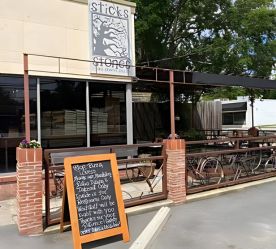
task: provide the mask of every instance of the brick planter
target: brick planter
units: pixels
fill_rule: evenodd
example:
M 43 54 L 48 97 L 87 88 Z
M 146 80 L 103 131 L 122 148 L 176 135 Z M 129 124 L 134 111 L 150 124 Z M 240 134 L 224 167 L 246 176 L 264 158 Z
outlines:
M 19 233 L 22 235 L 30 235 L 41 234 L 43 230 L 42 215 L 42 149 L 40 148 L 33 149 L 29 148 L 17 148 L 16 152 L 17 166 L 17 208 L 17 218 Z
M 186 187 L 185 180 L 186 182 L 185 176 L 186 172 L 185 163 L 185 141 L 181 139 L 173 139 L 171 140 L 165 140 L 166 151 L 167 157 L 167 183 L 168 195 L 168 199 L 172 200 L 176 204 L 183 203 L 186 199 Z

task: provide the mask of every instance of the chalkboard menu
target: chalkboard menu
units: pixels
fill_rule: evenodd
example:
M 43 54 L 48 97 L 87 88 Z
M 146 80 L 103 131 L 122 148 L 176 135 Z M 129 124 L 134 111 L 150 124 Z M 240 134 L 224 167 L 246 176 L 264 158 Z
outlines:
M 117 201 L 114 188 L 113 179 L 110 161 L 103 161 L 101 162 L 90 162 L 77 164 L 73 164 L 72 167 L 74 186 L 80 231 L 80 235 L 84 235 L 118 227 L 120 226 L 120 220 L 117 205 Z
M 80 249 L 82 243 L 115 235 L 122 234 L 125 242 L 129 240 L 129 236 L 124 207 L 116 158 L 115 154 L 96 155 L 65 158 L 64 162 L 65 170 L 66 188 L 67 192 L 74 245 L 74 249 Z M 65 199 L 62 203 L 66 203 Z

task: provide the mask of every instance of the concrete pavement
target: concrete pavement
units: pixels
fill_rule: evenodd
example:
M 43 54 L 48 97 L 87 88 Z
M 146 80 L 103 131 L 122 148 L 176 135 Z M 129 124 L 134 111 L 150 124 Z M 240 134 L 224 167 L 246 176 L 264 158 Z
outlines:
M 0 201 L 0 227 L 3 226 L 14 224 L 16 224 L 17 215 L 16 212 L 16 200 L 14 199 L 8 199 L 10 200 Z
M 73 248 L 72 237 L 71 231 L 66 232 L 62 233 L 51 233 L 39 236 L 31 237 L 26 237 L 18 235 L 17 225 L 7 225 L 0 227 L 0 249 L 28 249 L 32 248 L 47 249 L 68 249 Z M 102 240 L 87 244 L 83 245 L 83 249 L 93 248 L 106 249 L 124 249 L 129 248 L 133 241 L 137 238 L 144 228 L 150 221 L 156 212 L 151 212 L 147 213 L 128 217 L 131 240 L 129 243 L 123 243 L 119 237 L 115 237 Z
M 157 238 L 152 248 L 157 249 L 230 249 L 276 249 L 276 182 L 271 182 L 218 196 L 211 198 L 185 204 L 172 208 L 172 215 L 162 231 Z
M 172 207 L 171 212 L 171 217 L 155 241 L 152 247 L 154 249 L 243 249 L 276 249 L 276 197 L 275 199 L 276 181 L 228 193 L 210 198 L 187 203 L 182 205 Z M 48 249 L 63 249 L 73 248 L 72 241 L 71 232 L 47 234 L 42 236 L 34 237 L 27 237 L 19 236 L 16 225 L 0 226 L 0 249 L 27 249 L 31 248 Z M 119 249 L 129 248 L 132 243 L 138 236 L 156 213 L 156 211 L 129 216 L 129 223 L 131 238 L 131 242 L 126 244 L 121 241 L 115 242 L 115 239 L 104 240 L 86 245 L 82 248 Z

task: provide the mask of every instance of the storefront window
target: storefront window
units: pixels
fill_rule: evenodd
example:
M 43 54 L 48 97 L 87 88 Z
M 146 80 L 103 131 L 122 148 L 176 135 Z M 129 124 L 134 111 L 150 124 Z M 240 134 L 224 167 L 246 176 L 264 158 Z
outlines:
M 41 129 L 42 147 L 45 148 L 72 147 L 86 146 L 86 113 L 85 82 L 64 80 L 46 79 L 41 79 Z
M 24 119 L 24 90 L 23 77 L 15 77 L 1 76 L 0 79 L 0 173 L 9 172 L 15 171 L 16 167 L 16 148 L 22 139 L 25 138 Z M 31 139 L 37 139 L 37 135 L 36 96 L 36 79 L 30 79 L 30 110 L 31 132 Z
M 116 84 L 96 83 L 90 82 L 90 118 L 91 144 L 92 146 L 97 145 L 120 144 L 126 144 L 126 110 L 125 85 L 121 84 Z

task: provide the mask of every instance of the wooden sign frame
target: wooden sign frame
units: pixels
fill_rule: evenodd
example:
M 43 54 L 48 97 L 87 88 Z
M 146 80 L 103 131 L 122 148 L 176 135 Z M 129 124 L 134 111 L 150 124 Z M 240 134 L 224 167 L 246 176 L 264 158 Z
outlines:
M 73 237 L 74 249 L 80 249 L 82 248 L 81 244 L 93 241 L 100 239 L 122 234 L 123 239 L 124 243 L 130 240 L 124 205 L 120 183 L 118 168 L 117 163 L 116 156 L 113 152 L 112 154 L 105 154 L 84 156 L 74 157 L 69 157 L 64 159 L 65 174 L 66 176 L 65 188 L 67 189 L 67 193 L 69 205 L 70 217 Z M 79 224 L 77 206 L 75 195 L 74 183 L 73 178 L 72 165 L 80 163 L 89 163 L 98 162 L 100 161 L 110 161 L 112 175 L 114 187 L 117 203 L 118 212 L 120 221 L 120 226 L 118 227 L 89 234 L 84 235 L 80 236 L 80 231 Z
M 69 218 L 69 220 L 65 219 L 65 213 L 66 215 L 68 211 L 69 212 L 69 216 L 71 216 L 70 215 L 68 199 L 66 184 L 66 177 L 64 176 L 63 187 L 62 204 L 61 214 L 60 225 L 60 231 L 61 233 L 65 231 L 65 226 L 70 225 L 70 217 Z

